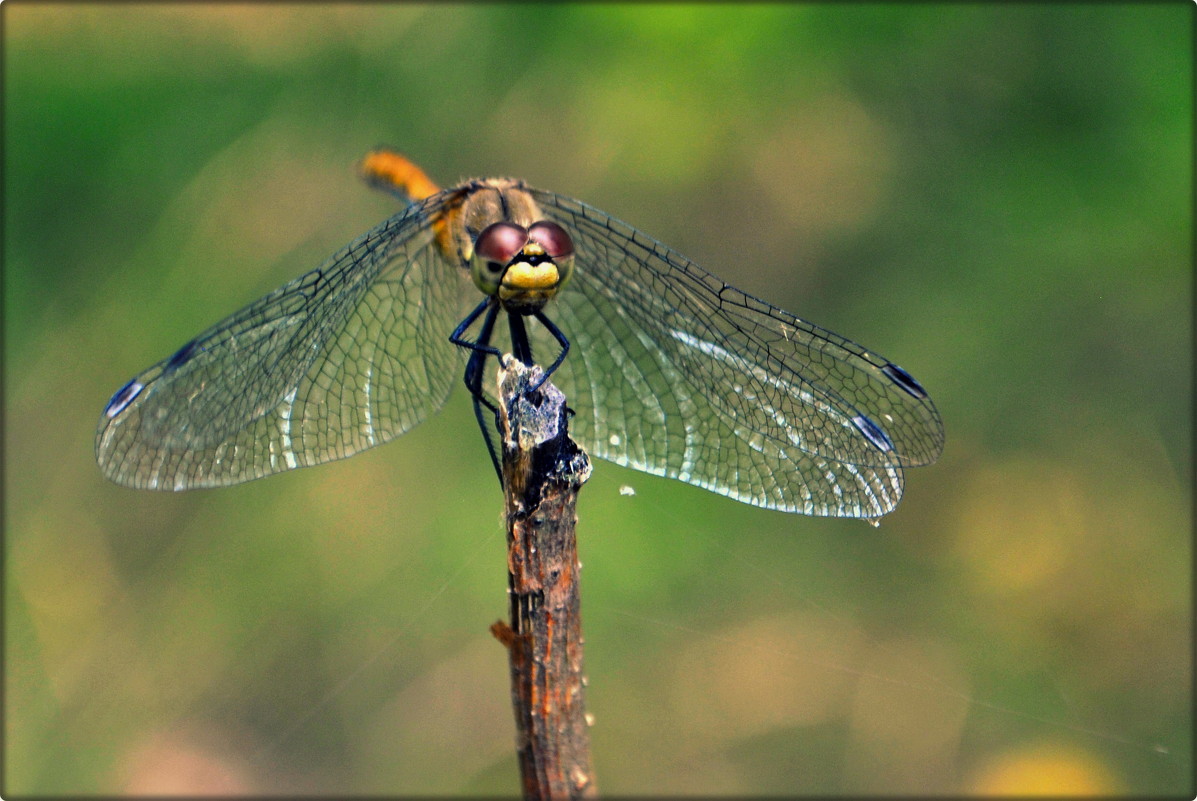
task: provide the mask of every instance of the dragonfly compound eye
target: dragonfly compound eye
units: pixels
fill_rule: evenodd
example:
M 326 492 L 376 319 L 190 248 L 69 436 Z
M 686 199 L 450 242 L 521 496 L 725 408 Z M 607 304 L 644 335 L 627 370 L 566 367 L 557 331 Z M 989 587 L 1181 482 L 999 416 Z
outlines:
M 521 252 L 529 237 L 528 231 L 516 224 L 505 222 L 497 222 L 484 229 L 478 237 L 474 247 L 476 256 L 487 261 L 499 263 L 500 267 L 505 266 Z
M 555 259 L 571 256 L 574 252 L 574 246 L 572 240 L 567 231 L 555 222 L 545 220 L 533 224 L 528 230 L 528 238 L 542 246 L 549 257 Z
M 564 287 L 572 276 L 575 250 L 573 242 L 567 231 L 557 223 L 547 220 L 543 220 L 533 224 L 528 230 L 528 239 L 542 248 L 546 256 L 554 262 L 558 270 L 559 282 L 557 289 Z
M 521 226 L 507 222 L 496 222 L 485 228 L 478 236 L 474 244 L 474 250 L 470 261 L 471 275 L 476 286 L 485 294 L 494 296 L 497 292 L 500 280 L 506 268 L 516 256 L 520 254 L 528 241 L 528 231 Z

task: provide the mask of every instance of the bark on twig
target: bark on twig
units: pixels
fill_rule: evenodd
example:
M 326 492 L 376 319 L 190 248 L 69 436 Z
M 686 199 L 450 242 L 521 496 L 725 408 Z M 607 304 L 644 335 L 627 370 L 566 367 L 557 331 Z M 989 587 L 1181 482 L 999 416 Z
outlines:
M 577 492 L 592 470 L 587 455 L 568 437 L 565 398 L 550 382 L 530 392 L 543 373 L 539 367 L 526 367 L 517 360 L 505 356 L 500 374 L 500 428 L 508 551 L 510 624 L 496 622 L 491 631 L 509 649 L 519 760 L 525 799 L 594 797 L 596 790 L 590 759 L 588 721 L 585 710 L 578 563 L 574 528 Z

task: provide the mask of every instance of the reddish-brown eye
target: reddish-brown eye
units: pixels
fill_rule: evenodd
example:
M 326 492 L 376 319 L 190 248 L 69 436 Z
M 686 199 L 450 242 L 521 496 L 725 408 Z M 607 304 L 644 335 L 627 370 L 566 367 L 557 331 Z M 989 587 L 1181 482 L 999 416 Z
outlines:
M 574 247 L 571 237 L 561 226 L 554 222 L 545 220 L 534 223 L 528 230 L 528 237 L 542 246 L 549 257 L 555 259 L 569 256 L 574 253 Z
M 475 243 L 475 254 L 488 262 L 495 262 L 502 265 L 507 265 L 523 248 L 528 240 L 528 232 L 521 226 L 506 222 L 499 222 L 490 225 L 479 234 Z

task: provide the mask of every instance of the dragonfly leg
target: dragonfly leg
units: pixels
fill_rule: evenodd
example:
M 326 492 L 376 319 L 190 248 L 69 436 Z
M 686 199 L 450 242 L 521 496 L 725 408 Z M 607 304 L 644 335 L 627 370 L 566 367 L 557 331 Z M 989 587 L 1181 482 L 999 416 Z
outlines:
M 475 416 L 497 476 L 502 484 L 502 472 L 496 445 L 492 438 L 486 423 L 483 406 L 489 410 L 495 426 L 495 431 L 499 430 L 498 410 L 496 406 L 486 398 L 482 391 L 481 386 L 484 364 L 488 354 L 482 351 L 474 351 L 471 355 L 466 370 L 465 382 L 471 394 Z
M 493 298 L 486 298 L 460 323 L 450 336 L 450 342 L 471 351 L 464 375 L 464 382 L 471 395 L 476 418 L 493 465 L 501 482 L 501 470 L 497 448 L 487 427 L 483 407 L 489 410 L 498 431 L 498 409 L 484 394 L 482 387 L 487 356 L 499 357 L 499 351 L 489 344 L 500 306 Z M 477 339 L 472 341 L 464 337 L 465 332 L 484 311 L 485 315 Z
M 570 349 L 570 342 L 565 336 L 548 318 L 542 311 L 538 310 L 533 313 L 536 318 L 558 342 L 562 348 L 559 354 L 550 366 L 546 369 L 538 382 L 529 389 L 536 390 L 555 372 L 565 359 Z
M 492 297 L 487 297 L 464 318 L 448 337 L 451 343 L 471 351 L 478 351 L 497 357 L 501 355 L 498 349 L 489 344 L 495 321 L 499 308 L 498 302 Z M 477 340 L 469 340 L 464 337 L 465 332 L 483 312 L 487 313 Z

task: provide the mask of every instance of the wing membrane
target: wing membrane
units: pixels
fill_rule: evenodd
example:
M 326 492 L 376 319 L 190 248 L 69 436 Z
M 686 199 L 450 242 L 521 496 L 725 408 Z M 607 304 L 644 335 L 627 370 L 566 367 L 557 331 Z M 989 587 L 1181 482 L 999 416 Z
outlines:
M 532 190 L 544 213 L 571 231 L 576 247 L 576 274 L 549 310 L 575 345 L 554 378 L 576 411 L 572 431 L 593 454 L 630 467 L 696 484 L 751 504 L 808 514 L 873 517 L 892 510 L 902 494 L 902 468 L 934 462 L 943 448 L 943 429 L 938 413 L 917 384 L 894 381 L 894 366 L 874 353 L 723 283 L 674 251 L 590 206 L 549 192 Z M 542 334 L 537 337 L 538 353 L 551 352 L 552 345 Z
M 458 312 L 462 290 L 459 272 L 443 262 L 434 244 L 430 221 L 444 203 L 439 195 L 384 222 L 330 259 L 324 266 L 291 282 L 221 322 L 133 380 L 114 397 L 99 424 L 96 446 L 98 463 L 109 479 L 136 488 L 181 489 L 235 484 L 280 471 L 340 459 L 399 436 L 442 406 L 459 374 L 463 358 L 441 329 Z
M 943 449 L 943 427 L 935 407 L 913 377 L 875 353 L 729 286 L 655 240 L 583 203 L 548 192 L 529 190 L 547 216 L 569 230 L 577 250 L 573 281 L 547 309 L 575 345 L 555 375 L 575 412 L 573 431 L 592 454 L 636 469 L 689 482 L 751 504 L 806 514 L 875 517 L 892 510 L 902 494 L 903 468 L 933 462 Z M 284 470 L 339 459 L 397 437 L 441 407 L 461 372 L 466 355 L 449 341 L 447 334 L 478 297 L 463 270 L 445 263 L 434 240 L 450 202 L 465 186 L 432 196 L 384 222 L 314 271 L 293 281 L 213 327 L 128 383 L 110 401 L 97 431 L 96 456 L 104 473 L 116 482 L 139 488 L 181 489 L 238 483 Z M 544 356 L 560 346 L 533 324 L 534 352 Z

